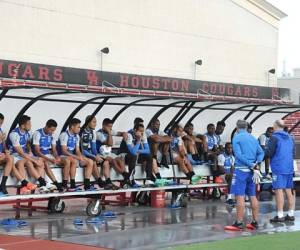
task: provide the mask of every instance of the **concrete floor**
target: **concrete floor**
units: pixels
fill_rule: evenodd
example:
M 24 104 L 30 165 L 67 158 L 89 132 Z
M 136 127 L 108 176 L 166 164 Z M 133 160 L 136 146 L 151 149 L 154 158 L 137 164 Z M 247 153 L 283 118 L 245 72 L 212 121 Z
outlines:
M 166 208 L 161 209 L 148 207 L 107 207 L 107 209 L 115 211 L 118 215 L 116 219 L 107 219 L 105 223 L 101 225 L 85 224 L 82 226 L 74 226 L 73 223 L 74 218 L 88 219 L 85 215 L 85 210 L 86 200 L 82 199 L 67 201 L 67 208 L 63 214 L 48 214 L 40 212 L 36 212 L 32 218 L 26 217 L 26 212 L 21 213 L 29 225 L 21 229 L 0 227 L 0 234 L 27 236 L 42 239 L 48 239 L 115 249 L 171 249 L 172 246 L 177 245 L 220 240 L 227 238 L 231 238 L 265 233 L 270 234 L 277 232 L 293 231 L 300 230 L 300 199 L 298 199 L 296 210 L 296 219 L 295 223 L 285 224 L 274 226 L 268 223 L 269 218 L 273 217 L 275 211 L 274 202 L 261 202 L 260 212 L 261 216 L 260 223 L 260 229 L 256 232 L 242 231 L 244 232 L 224 232 L 223 226 L 233 222 L 235 209 L 232 211 L 224 205 L 224 201 L 212 201 L 194 200 L 190 202 L 188 208 L 173 210 Z M 0 214 L 0 218 L 14 217 L 13 211 L 9 206 L 1 207 Z M 247 212 L 250 216 L 249 208 Z

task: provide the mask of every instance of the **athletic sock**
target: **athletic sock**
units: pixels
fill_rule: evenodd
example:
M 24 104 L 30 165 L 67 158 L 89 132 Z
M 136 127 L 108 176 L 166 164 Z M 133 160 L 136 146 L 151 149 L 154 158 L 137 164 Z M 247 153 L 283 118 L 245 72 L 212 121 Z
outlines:
M 294 216 L 294 210 L 289 210 L 288 212 L 288 216 L 290 216 L 290 217 Z
M 1 188 L 4 188 L 5 190 L 7 180 L 8 178 L 8 176 L 3 176 L 2 178 L 1 185 L 0 183 Z
M 40 186 L 46 186 L 46 182 L 44 178 L 40 177 L 37 179 L 39 182 Z
M 23 187 L 27 186 L 28 182 L 28 181 L 24 179 L 24 180 L 21 181 L 21 186 Z
M 130 176 L 131 175 L 127 172 L 123 172 L 122 175 L 124 179 L 125 180 L 129 180 Z
M 187 179 L 191 179 L 192 175 L 192 174 L 193 173 L 190 172 L 186 173 L 186 175 Z
M 277 214 L 278 218 L 283 218 L 283 211 L 278 211 Z
M 72 188 L 76 188 L 75 179 L 70 179 L 70 187 Z
M 64 188 L 67 188 L 68 182 L 68 180 L 63 180 L 63 183 L 62 184 Z
M 161 177 L 160 173 L 156 173 L 155 175 L 157 179 L 161 179 L 163 177 Z
M 91 187 L 90 183 L 90 179 L 86 178 L 84 180 L 84 188 L 85 190 L 90 189 L 90 185 Z
M 148 177 L 147 178 L 147 179 L 152 181 L 155 182 L 156 180 L 156 178 L 152 175 Z

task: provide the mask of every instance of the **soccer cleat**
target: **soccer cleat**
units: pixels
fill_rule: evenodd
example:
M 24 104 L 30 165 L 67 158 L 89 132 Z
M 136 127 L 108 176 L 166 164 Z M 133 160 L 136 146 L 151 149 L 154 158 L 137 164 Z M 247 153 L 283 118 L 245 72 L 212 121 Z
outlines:
M 51 192 L 57 190 L 57 187 L 54 185 L 50 183 L 47 183 L 45 187 Z
M 28 182 L 26 186 L 27 189 L 31 191 L 34 191 L 37 187 L 38 186 L 32 183 Z
M 285 217 L 280 218 L 277 216 L 274 217 L 270 219 L 270 223 L 281 223 L 285 221 Z
M 234 224 L 227 226 L 224 227 L 225 230 L 234 231 L 242 231 L 243 229 L 243 224 L 242 222 L 238 223 L 237 220 Z
M 31 189 L 30 191 L 26 186 L 24 186 L 20 188 L 20 194 L 23 195 L 30 194 L 31 193 Z
M 40 187 L 39 188 L 39 192 L 42 193 L 49 193 L 50 191 L 46 186 L 42 186 Z
M 3 197 L 5 197 L 9 195 L 7 194 L 2 191 L 0 191 L 0 198 Z
M 155 182 L 154 182 L 150 180 L 146 180 L 145 182 L 145 186 L 152 187 L 156 186 L 155 185 Z
M 97 183 L 99 187 L 100 188 L 104 188 L 105 184 L 105 180 L 104 182 L 103 180 L 99 178 Z
M 215 183 L 221 184 L 225 182 L 223 180 L 220 176 L 216 176 L 214 182 Z
M 117 190 L 120 188 L 118 187 L 112 183 L 106 183 L 104 187 L 105 190 Z
M 154 183 L 155 186 L 157 187 L 161 187 L 170 185 L 171 183 L 169 180 L 165 179 L 161 178 L 163 179 L 156 179 Z
M 191 184 L 194 185 L 201 181 L 202 179 L 202 177 L 197 175 L 193 175 L 195 176 L 192 176 L 191 180 Z
M 285 221 L 290 222 L 294 222 L 295 220 L 295 218 L 296 217 L 287 215 L 284 217 Z
M 142 184 L 141 184 L 135 180 L 132 180 L 131 185 L 132 188 L 138 188 L 142 187 Z
M 258 228 L 258 223 L 256 221 L 252 221 L 252 222 L 247 224 L 246 227 L 248 229 L 253 230 L 257 230 Z
M 85 191 L 97 191 L 99 190 L 95 187 L 93 186 L 95 185 L 91 185 L 88 189 L 85 189 Z
M 236 202 L 232 199 L 227 199 L 225 203 L 232 207 L 234 207 L 235 203 Z
M 67 188 L 67 192 L 79 192 L 83 190 L 78 186 L 76 187 L 71 187 Z
M 64 189 L 61 183 L 56 183 L 56 185 L 55 183 L 56 187 L 59 192 L 64 192 Z

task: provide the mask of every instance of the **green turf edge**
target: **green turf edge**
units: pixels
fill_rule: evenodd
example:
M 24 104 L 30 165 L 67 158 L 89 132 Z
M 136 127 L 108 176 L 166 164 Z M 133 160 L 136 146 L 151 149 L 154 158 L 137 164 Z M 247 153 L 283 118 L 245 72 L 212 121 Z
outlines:
M 295 232 L 289 232 L 269 234 L 264 234 L 255 236 L 235 238 L 212 242 L 195 244 L 180 246 L 172 248 L 174 250 L 262 250 L 300 250 L 300 230 Z

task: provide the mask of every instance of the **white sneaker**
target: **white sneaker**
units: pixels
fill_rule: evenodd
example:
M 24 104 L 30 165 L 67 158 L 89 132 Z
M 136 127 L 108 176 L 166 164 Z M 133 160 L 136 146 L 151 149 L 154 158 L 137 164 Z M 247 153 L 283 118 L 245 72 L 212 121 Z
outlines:
M 42 186 L 40 187 L 39 188 L 39 192 L 42 193 L 49 193 L 50 191 L 46 186 Z
M 154 182 L 150 180 L 146 180 L 145 182 L 145 186 L 155 186 L 155 183 Z
M 46 186 L 47 189 L 51 191 L 57 190 L 57 187 L 54 185 L 50 183 L 47 183 Z

